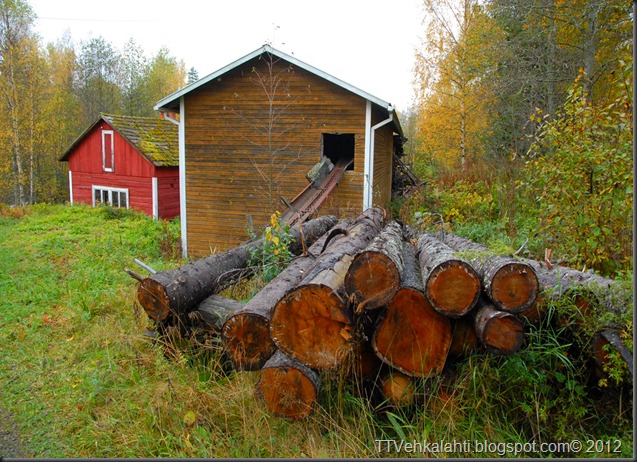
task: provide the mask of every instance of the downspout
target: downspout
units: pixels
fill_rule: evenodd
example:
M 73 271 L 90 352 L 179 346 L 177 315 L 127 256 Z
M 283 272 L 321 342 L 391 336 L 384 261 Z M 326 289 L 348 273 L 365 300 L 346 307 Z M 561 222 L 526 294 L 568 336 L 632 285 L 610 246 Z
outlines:
M 174 124 L 179 126 L 180 124 L 181 123 L 177 120 L 171 117 L 168 112 L 163 112 L 163 118 L 168 121 L 172 122 Z
M 366 126 L 370 128 L 366 133 L 365 162 L 364 171 L 364 186 L 363 209 L 364 211 L 373 206 L 373 186 L 374 164 L 374 153 L 375 131 L 394 120 L 394 110 L 391 104 L 388 108 L 389 117 L 371 127 L 371 103 L 368 99 L 367 103 L 366 114 Z

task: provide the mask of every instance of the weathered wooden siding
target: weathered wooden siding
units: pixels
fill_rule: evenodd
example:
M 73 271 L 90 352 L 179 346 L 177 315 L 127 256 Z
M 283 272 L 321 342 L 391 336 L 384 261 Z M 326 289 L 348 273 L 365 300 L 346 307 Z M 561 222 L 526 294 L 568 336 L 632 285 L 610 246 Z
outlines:
M 98 174 L 109 174 L 117 176 L 151 177 L 153 174 L 154 165 L 142 156 L 120 135 L 114 131 L 114 148 L 115 156 L 113 172 L 104 172 L 102 160 L 102 130 L 113 130 L 108 123 L 102 121 L 92 132 L 87 135 L 81 143 L 77 146 L 68 160 L 69 164 L 69 169 L 74 172 L 80 172 Z
M 186 95 L 185 113 L 186 127 L 186 188 L 189 255 L 198 256 L 235 246 L 247 238 L 246 227 L 250 216 L 255 229 L 264 226 L 269 218 L 271 192 L 275 210 L 282 210 L 279 195 L 290 200 L 308 184 L 305 175 L 320 158 L 322 133 L 349 133 L 355 135 L 355 169 L 346 173 L 334 196 L 331 207 L 345 203 L 360 211 L 362 207 L 366 100 L 309 72 L 296 68 L 289 72 L 284 61 L 274 64 L 274 70 L 289 86 L 276 93 L 274 105 L 270 106 L 253 68 L 263 75 L 268 72 L 265 60 L 254 60 L 226 74 L 221 78 Z M 270 152 L 276 157 L 270 170 Z M 330 206 L 323 208 L 322 213 L 330 212 Z M 270 108 L 275 111 L 275 117 L 270 117 Z M 270 177 L 273 188 L 270 192 Z M 268 133 L 268 122 L 272 122 Z
M 374 141 L 374 161 L 373 198 L 372 203 L 374 206 L 387 207 L 391 197 L 392 169 L 393 141 L 393 129 L 389 123 L 376 130 Z
M 159 168 L 155 167 L 155 174 L 158 178 L 157 183 L 159 204 L 158 209 L 159 218 L 167 219 L 171 219 L 180 215 L 180 200 L 179 177 L 179 168 Z
M 179 183 L 178 168 L 157 168 L 145 158 L 120 135 L 114 130 L 114 148 L 115 156 L 113 173 L 104 171 L 102 160 L 102 130 L 113 130 L 111 126 L 105 122 L 101 122 L 94 130 L 85 137 L 68 158 L 69 169 L 72 173 L 73 198 L 74 202 L 93 203 L 92 186 L 99 186 L 113 188 L 129 189 L 129 208 L 137 210 L 152 215 L 153 211 L 152 202 L 152 176 L 158 177 L 159 213 L 160 218 L 170 219 L 179 215 Z

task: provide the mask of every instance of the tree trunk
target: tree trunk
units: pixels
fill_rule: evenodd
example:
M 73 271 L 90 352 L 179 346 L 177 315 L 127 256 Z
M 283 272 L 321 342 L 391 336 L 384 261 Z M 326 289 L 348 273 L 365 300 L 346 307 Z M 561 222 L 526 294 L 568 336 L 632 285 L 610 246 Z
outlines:
M 555 266 L 550 269 L 546 263 L 528 259 L 522 260 L 532 267 L 538 276 L 542 292 L 539 296 L 543 299 L 537 309 L 545 311 L 550 299 L 555 300 L 565 296 L 571 297 L 576 308 L 569 313 L 562 313 L 557 322 L 563 326 L 570 325 L 570 329 L 577 329 L 589 319 L 598 329 L 585 341 L 591 340 L 593 344 L 592 355 L 600 371 L 607 357 L 601 346 L 608 344 L 619 353 L 632 371 L 632 356 L 620 336 L 611 334 L 624 326 L 622 325 L 623 319 L 633 312 L 633 293 L 625 286 L 617 281 L 591 273 L 587 273 L 563 266 Z M 611 312 L 616 320 L 608 320 L 607 316 Z
M 250 242 L 224 252 L 206 257 L 195 262 L 175 269 L 159 272 L 147 278 L 140 284 L 137 294 L 138 300 L 150 318 L 159 321 L 164 320 L 171 311 L 177 313 L 186 313 L 195 309 L 197 305 L 207 297 L 218 292 L 236 280 L 246 268 L 253 252 L 260 250 L 265 242 L 263 238 L 256 241 Z M 336 223 L 337 219 L 333 216 L 324 216 L 310 221 L 302 225 L 301 232 L 298 227 L 291 228 L 291 234 L 295 237 L 289 249 L 296 255 L 300 254 L 305 245 L 309 245 L 315 241 Z
M 523 262 L 533 268 L 538 278 L 541 291 L 548 297 L 557 299 L 571 292 L 580 294 L 591 302 L 599 304 L 608 311 L 620 316 L 632 310 L 633 300 L 632 292 L 614 280 L 591 273 L 587 273 L 563 266 L 555 266 L 549 269 L 546 263 L 524 258 Z
M 350 297 L 350 301 L 357 304 L 356 312 L 360 312 L 364 309 L 370 310 L 386 306 L 399 288 L 401 275 L 403 268 L 402 253 L 403 249 L 402 242 L 402 226 L 395 221 L 388 224 L 374 239 L 368 246 L 355 257 L 347 272 L 344 283 L 346 292 Z
M 430 234 L 422 234 L 418 239 L 419 259 L 424 286 L 425 294 L 434 309 L 440 313 L 450 317 L 459 317 L 465 315 L 477 304 L 481 291 L 480 279 L 473 267 L 466 261 L 457 257 L 457 252 Z
M 274 416 L 287 418 L 295 421 L 304 419 L 309 415 L 317 399 L 319 388 L 319 376 L 308 367 L 281 352 L 277 351 L 263 366 L 257 385 L 257 393 L 264 401 L 269 412 Z
M 407 277 L 389 304 L 380 323 L 373 336 L 372 345 L 378 356 L 388 365 L 409 376 L 426 377 L 436 375 L 441 372 L 445 364 L 452 338 L 451 324 L 449 319 L 433 310 L 422 290 L 422 282 L 419 277 Z M 420 275 L 414 244 L 405 241 L 403 254 L 404 274 Z
M 384 210 L 372 208 L 362 213 L 356 220 L 353 226 L 347 229 L 347 235 L 337 236 L 321 256 L 298 287 L 287 293 L 276 305 L 271 319 L 270 330 L 271 337 L 278 349 L 307 365 L 319 369 L 332 369 L 337 367 L 352 354 L 354 342 L 350 342 L 352 335 L 352 315 L 349 305 L 342 295 L 343 282 L 347 271 L 356 254 L 367 246 L 382 229 L 384 221 Z
M 207 328 L 217 333 L 221 333 L 221 329 L 225 320 L 233 313 L 242 309 L 245 305 L 245 303 L 217 295 L 212 295 L 203 301 L 197 306 L 196 312 Z
M 498 309 L 513 313 L 517 313 L 523 311 L 531 306 L 539 293 L 539 285 L 537 277 L 532 267 L 515 258 L 497 255 L 485 246 L 449 233 L 445 233 L 439 238 L 457 252 L 461 252 L 461 256 L 472 264 L 481 280 L 485 292 Z
M 514 315 L 508 312 L 498 310 L 492 305 L 485 301 L 482 301 L 476 314 L 474 327 L 477 337 L 489 353 L 504 355 L 516 353 L 522 347 L 524 340 L 524 329 L 521 321 Z
M 236 370 L 259 370 L 276 350 L 275 346 L 270 337 L 270 321 L 274 307 L 285 294 L 295 288 L 302 280 L 314 264 L 330 237 L 336 235 L 336 230 L 345 229 L 353 224 L 351 220 L 346 219 L 340 221 L 328 232 L 324 233 L 308 250 L 306 254 L 295 258 L 285 269 L 239 310 L 235 312 L 224 322 L 221 337 L 224 352 Z
M 593 339 L 593 354 L 595 363 L 598 369 L 605 375 L 604 366 L 608 365 L 610 361 L 606 346 L 609 345 L 613 349 L 619 352 L 623 360 L 626 364 L 630 373 L 631 381 L 634 374 L 634 366 L 632 353 L 625 345 L 618 331 L 614 329 L 602 329 L 596 333 Z

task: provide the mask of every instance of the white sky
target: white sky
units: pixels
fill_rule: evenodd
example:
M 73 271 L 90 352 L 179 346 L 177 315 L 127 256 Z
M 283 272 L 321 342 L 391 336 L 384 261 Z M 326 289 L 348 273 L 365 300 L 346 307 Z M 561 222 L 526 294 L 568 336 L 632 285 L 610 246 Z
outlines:
M 194 67 L 202 78 L 269 42 L 276 48 L 394 105 L 400 111 L 408 110 L 413 98 L 413 68 L 415 49 L 421 44 L 421 23 L 423 15 L 419 0 L 323 0 L 317 1 L 281 0 L 109 0 L 103 3 L 84 0 L 27 0 L 37 16 L 36 31 L 46 43 L 62 38 L 65 31 L 69 31 L 74 44 L 100 35 L 119 49 L 132 37 L 150 58 L 162 46 L 168 47 L 172 56 L 184 60 L 187 70 Z

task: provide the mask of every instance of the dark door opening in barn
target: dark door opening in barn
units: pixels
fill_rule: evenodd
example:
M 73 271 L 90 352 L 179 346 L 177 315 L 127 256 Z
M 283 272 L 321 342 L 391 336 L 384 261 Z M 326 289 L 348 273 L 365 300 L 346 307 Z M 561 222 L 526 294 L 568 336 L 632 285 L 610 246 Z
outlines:
M 327 157 L 335 164 L 341 160 L 352 161 L 346 170 L 354 170 L 355 138 L 355 134 L 333 134 L 323 133 L 323 155 Z

